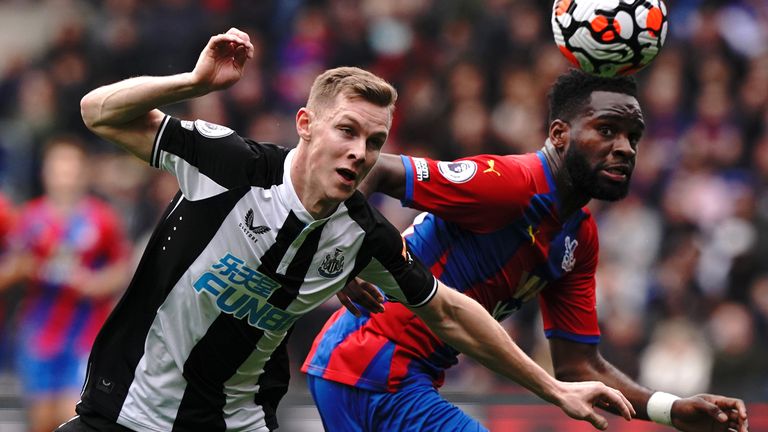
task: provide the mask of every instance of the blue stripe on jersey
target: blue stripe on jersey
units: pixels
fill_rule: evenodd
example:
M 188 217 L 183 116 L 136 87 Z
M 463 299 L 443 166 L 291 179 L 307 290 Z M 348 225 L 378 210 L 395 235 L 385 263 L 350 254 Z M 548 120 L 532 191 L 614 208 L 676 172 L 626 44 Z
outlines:
M 558 329 L 545 330 L 545 336 L 548 338 L 559 338 L 568 340 L 580 343 L 591 344 L 598 344 L 600 340 L 600 335 L 581 335 L 568 332 Z
M 405 237 L 411 250 L 427 268 L 431 268 L 441 257 L 444 250 L 436 234 L 441 230 L 436 225 L 444 226 L 445 223 L 431 214 L 424 214 L 424 217 L 419 216 L 414 220 L 413 231 Z
M 447 344 L 435 346 L 435 349 L 428 357 L 411 362 L 408 367 L 407 379 L 415 378 L 418 379 L 418 375 L 426 374 L 430 383 L 435 380 L 439 379 L 446 369 L 450 368 L 458 363 L 458 355 L 461 353 Z
M 519 248 L 521 241 L 520 231 L 525 229 L 515 222 L 493 233 L 479 234 L 462 229 L 456 225 L 439 221 L 447 225 L 444 229 L 439 231 L 441 244 L 446 245 L 449 252 L 441 279 L 446 285 L 454 287 L 463 292 L 480 282 L 499 272 L 508 260 L 512 258 Z
M 311 361 L 313 367 L 327 368 L 331 356 L 336 346 L 342 342 L 352 333 L 356 332 L 367 322 L 369 318 L 365 316 L 358 318 L 348 311 L 345 311 L 339 318 L 326 332 L 316 350 L 314 356 Z
M 386 387 L 391 369 L 392 360 L 396 346 L 397 345 L 389 339 L 377 352 L 361 375 L 358 381 L 355 385 L 359 387 L 374 390 L 379 390 Z M 348 312 L 344 314 L 350 314 Z
M 481 234 L 462 229 L 458 225 L 447 222 L 431 214 L 426 215 L 420 223 L 414 225 L 413 233 L 406 238 L 414 253 L 427 267 L 431 267 L 447 254 L 443 273 L 439 275 L 442 282 L 462 292 L 498 273 L 515 254 L 523 241 L 528 241 L 527 227 L 537 228 L 543 219 L 551 215 L 555 204 L 554 192 L 533 196 L 522 217 L 512 221 L 500 230 L 494 232 Z
M 414 175 L 412 165 L 408 156 L 400 155 L 405 171 L 405 191 L 403 199 L 401 201 L 402 205 L 408 207 L 412 207 L 413 200 L 414 180 Z
M 540 149 L 536 153 L 541 163 L 544 170 L 546 179 L 549 187 L 549 190 L 553 192 L 556 190 L 554 179 L 550 170 L 549 166 L 543 153 Z

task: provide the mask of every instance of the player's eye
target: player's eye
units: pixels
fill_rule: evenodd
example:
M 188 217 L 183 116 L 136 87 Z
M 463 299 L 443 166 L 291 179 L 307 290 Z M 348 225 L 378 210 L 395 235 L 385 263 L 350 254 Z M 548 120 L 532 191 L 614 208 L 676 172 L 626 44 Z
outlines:
M 384 140 L 379 139 L 375 138 L 377 139 L 371 139 L 367 140 L 367 145 L 370 149 L 375 150 L 379 150 L 383 147 L 384 143 Z
M 598 127 L 598 132 L 602 135 L 606 137 L 610 137 L 614 134 L 614 130 L 612 127 L 608 126 L 602 126 Z
M 347 136 L 352 136 L 354 135 L 354 131 L 352 128 L 344 126 L 337 127 L 342 133 L 343 134 Z

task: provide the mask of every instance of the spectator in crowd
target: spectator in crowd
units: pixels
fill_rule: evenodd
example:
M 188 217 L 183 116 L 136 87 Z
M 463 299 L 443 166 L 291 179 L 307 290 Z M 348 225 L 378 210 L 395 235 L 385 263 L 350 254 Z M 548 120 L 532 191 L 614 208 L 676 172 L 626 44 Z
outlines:
M 63 136 L 52 139 L 43 150 L 42 181 L 45 193 L 25 204 L 20 210 L 18 223 L 11 233 L 10 248 L 0 262 L 0 289 L 19 282 L 25 283 L 21 315 L 16 336 L 17 368 L 28 407 L 29 430 L 33 432 L 48 432 L 74 414 L 73 406 L 83 385 L 88 355 L 96 334 L 112 308 L 117 294 L 126 281 L 129 251 L 119 216 L 104 202 L 88 195 L 88 158 L 84 148 L 77 138 Z
M 0 290 L 0 374 L 5 373 L 12 369 L 11 359 L 13 350 L 13 329 L 10 322 L 13 315 L 13 311 L 15 304 L 15 296 L 7 290 Z M 16 221 L 15 208 L 8 198 L 4 194 L 0 193 L 0 261 L 8 253 L 8 239 L 9 235 Z

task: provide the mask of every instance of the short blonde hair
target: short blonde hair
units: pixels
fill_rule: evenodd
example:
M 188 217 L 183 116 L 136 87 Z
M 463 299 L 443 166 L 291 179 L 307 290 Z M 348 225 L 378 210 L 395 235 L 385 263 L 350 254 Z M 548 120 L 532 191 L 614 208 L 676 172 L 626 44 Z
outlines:
M 307 108 L 314 111 L 319 111 L 334 101 L 338 94 L 344 94 L 350 97 L 359 97 L 378 106 L 388 108 L 391 116 L 398 95 L 394 87 L 385 80 L 370 72 L 356 67 L 340 67 L 327 70 L 315 79 L 310 91 L 307 104 Z

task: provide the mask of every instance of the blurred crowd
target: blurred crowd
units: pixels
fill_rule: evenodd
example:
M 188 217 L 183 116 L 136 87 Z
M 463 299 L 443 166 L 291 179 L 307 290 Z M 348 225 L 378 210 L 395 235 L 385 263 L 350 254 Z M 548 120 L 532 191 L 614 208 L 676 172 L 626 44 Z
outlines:
M 384 150 L 447 159 L 482 153 L 520 153 L 539 149 L 545 140 L 546 89 L 568 65 L 553 43 L 549 21 L 552 2 L 529 0 L 10 0 L 0 1 L 0 34 L 5 46 L 0 56 L 0 189 L 7 198 L 9 211 L 42 194 L 41 157 L 46 144 L 63 136 L 81 142 L 89 152 L 89 190 L 117 211 L 136 254 L 176 188 L 175 179 L 153 170 L 87 131 L 80 120 L 79 100 L 90 88 L 132 76 L 177 73 L 191 70 L 207 38 L 235 26 L 249 32 L 256 53 L 243 78 L 235 87 L 166 109 L 175 116 L 229 125 L 242 135 L 287 146 L 295 146 L 294 113 L 304 102 L 313 77 L 326 68 L 343 65 L 363 66 L 391 81 L 400 93 L 392 134 Z M 592 205 L 600 229 L 601 253 L 598 274 L 598 303 L 604 356 L 644 385 L 685 395 L 708 390 L 753 401 L 768 401 L 768 38 L 768 1 L 668 0 L 670 33 L 662 53 L 651 65 L 637 74 L 647 124 L 629 197 L 618 203 Z M 535 304 L 504 323 L 520 344 L 545 365 L 548 356 Z M 466 360 L 448 374 L 447 389 L 517 391 L 513 387 Z M 1 293 L 0 314 L 5 323 L 2 365 L 12 371 L 14 317 L 24 303 L 24 286 Z M 293 333 L 293 361 L 298 365 L 332 304 L 299 322 L 306 331 Z M 382 210 L 398 226 L 405 227 L 413 213 L 379 197 Z

